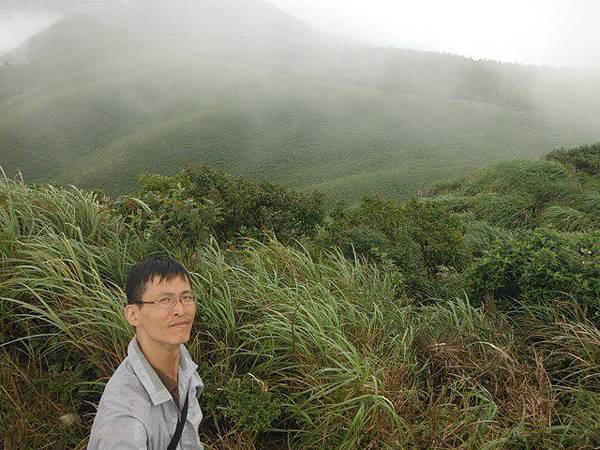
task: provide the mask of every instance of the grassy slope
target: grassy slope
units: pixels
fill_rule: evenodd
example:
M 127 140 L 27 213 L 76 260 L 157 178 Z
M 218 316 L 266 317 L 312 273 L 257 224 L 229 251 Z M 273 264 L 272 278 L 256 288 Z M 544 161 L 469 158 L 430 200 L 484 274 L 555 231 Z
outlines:
M 280 47 L 224 39 L 219 36 L 182 45 L 176 36 L 148 43 L 133 33 L 121 42 L 113 41 L 119 31 L 94 22 L 85 25 L 66 22 L 30 44 L 39 61 L 28 65 L 0 67 L 0 164 L 10 174 L 22 169 L 27 179 L 67 183 L 100 188 L 115 194 L 130 190 L 135 184 L 135 174 L 151 170 L 170 175 L 190 163 L 207 163 L 235 174 L 287 184 L 297 188 L 317 188 L 332 196 L 354 201 L 366 192 L 380 192 L 401 198 L 438 180 L 459 176 L 490 161 L 518 157 L 536 157 L 552 148 L 595 141 L 600 133 L 600 124 L 590 119 L 597 105 L 588 102 L 585 118 L 572 112 L 585 110 L 579 102 L 559 109 L 536 108 L 531 86 L 550 93 L 553 86 L 569 86 L 562 77 L 559 84 L 534 82 L 533 70 L 474 63 L 460 58 L 414 52 L 390 52 L 383 50 Z
M 459 175 L 488 161 L 520 156 L 535 157 L 553 146 L 574 144 L 590 135 L 547 119 L 540 113 L 478 103 L 406 94 L 386 94 L 376 89 L 269 72 L 260 68 L 228 64 L 182 54 L 165 59 L 152 54 L 128 62 L 126 56 L 79 69 L 80 60 L 73 60 L 66 75 L 0 102 L 2 165 L 11 172 L 20 167 L 29 179 L 58 181 L 122 192 L 133 187 L 134 175 L 143 171 L 175 172 L 186 164 L 204 162 L 237 174 L 287 183 L 300 188 L 316 188 L 351 200 L 370 190 L 394 195 L 408 194 L 434 181 Z M 30 68 L 36 71 L 48 71 L 44 65 Z M 11 68 L 21 79 L 22 68 Z

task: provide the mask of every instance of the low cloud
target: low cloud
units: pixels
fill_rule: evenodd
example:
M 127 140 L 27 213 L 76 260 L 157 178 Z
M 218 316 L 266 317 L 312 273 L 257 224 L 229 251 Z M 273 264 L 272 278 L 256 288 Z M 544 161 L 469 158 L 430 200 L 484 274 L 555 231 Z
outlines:
M 0 11 L 0 53 L 5 52 L 17 47 L 26 41 L 26 39 L 54 23 L 60 18 L 60 14 L 39 10 L 22 10 L 20 11 Z

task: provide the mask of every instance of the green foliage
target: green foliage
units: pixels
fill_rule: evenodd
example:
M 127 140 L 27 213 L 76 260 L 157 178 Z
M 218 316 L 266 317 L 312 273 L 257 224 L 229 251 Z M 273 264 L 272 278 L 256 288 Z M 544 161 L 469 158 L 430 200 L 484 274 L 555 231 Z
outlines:
M 143 175 L 139 178 L 142 189 L 137 197 L 123 197 L 117 207 L 119 212 L 127 218 L 127 222 L 135 229 L 150 239 L 168 241 L 174 244 L 179 244 L 191 246 L 208 241 L 218 225 L 223 222 L 221 211 L 213 202 L 207 199 L 198 199 L 190 196 L 189 187 L 182 184 L 182 180 L 154 175 Z
M 332 222 L 326 226 L 320 237 L 321 246 L 338 245 L 349 258 L 356 254 L 381 262 L 388 261 L 400 269 L 409 289 L 424 292 L 430 287 L 430 277 L 448 269 L 459 270 L 465 266 L 464 229 L 462 222 L 457 216 L 450 213 L 443 204 L 426 199 L 422 200 L 413 199 L 402 204 L 397 202 L 376 197 L 365 197 L 357 207 L 346 211 L 334 212 Z
M 430 272 L 434 271 L 440 266 L 453 267 L 459 269 L 464 266 L 464 227 L 462 222 L 454 215 L 444 207 L 438 203 L 425 200 L 420 201 L 413 199 L 402 205 L 402 211 L 410 228 L 410 233 L 421 248 L 427 266 Z
M 554 161 L 538 161 L 515 160 L 502 162 L 483 169 L 477 173 L 464 188 L 466 195 L 476 195 L 484 192 L 502 195 L 506 194 L 519 193 L 530 195 L 535 206 L 560 201 L 580 189 L 579 183 L 572 176 L 571 172 L 563 165 Z
M 536 230 L 496 242 L 492 248 L 485 251 L 483 256 L 475 261 L 472 268 L 472 278 L 475 290 L 480 296 L 489 295 L 499 298 L 520 298 L 527 301 L 536 302 L 554 299 L 569 298 L 586 308 L 595 316 L 600 312 L 600 237 L 599 233 L 583 234 L 563 234 L 547 230 Z
M 569 149 L 560 148 L 553 151 L 546 155 L 544 159 L 557 161 L 565 165 L 572 167 L 576 170 L 583 173 L 594 176 L 600 174 L 600 142 L 590 145 L 582 145 L 582 146 Z
M 556 229 L 560 231 L 574 232 L 591 230 L 596 229 L 600 226 L 600 216 L 595 217 L 584 212 L 568 206 L 556 205 L 547 206 L 540 214 L 539 219 L 539 225 L 551 229 Z
M 581 210 L 586 212 L 593 219 L 595 219 L 596 225 L 598 227 L 598 221 L 600 217 L 600 189 L 595 189 L 591 185 L 589 190 L 584 192 L 577 207 Z
M 131 263 L 156 250 L 158 240 L 163 250 L 183 258 L 199 299 L 198 316 L 188 345 L 206 385 L 201 401 L 206 416 L 200 428 L 201 440 L 218 449 L 263 448 L 317 449 L 396 448 L 482 449 L 503 448 L 590 448 L 598 445 L 600 366 L 599 293 L 600 255 L 598 230 L 568 233 L 544 229 L 528 230 L 485 221 L 464 202 L 466 192 L 416 199 L 403 203 L 368 196 L 354 209 L 337 208 L 319 225 L 320 203 L 279 188 L 247 182 L 201 167 L 172 177 L 144 176 L 145 197 L 124 199 L 116 208 L 107 200 L 80 190 L 31 186 L 6 180 L 0 180 L 0 261 L 0 429 L 10 448 L 83 448 L 102 386 L 124 357 L 132 331 L 122 315 L 124 274 Z M 573 197 L 553 194 L 544 208 L 556 206 L 553 199 L 580 201 L 577 211 L 590 212 L 597 197 L 575 190 Z M 290 247 L 257 231 L 273 221 L 283 236 L 304 238 Z M 509 201 L 495 204 L 492 217 L 500 218 L 503 207 L 512 212 Z M 204 242 L 217 229 L 230 243 Z M 59 419 L 66 413 L 74 415 L 74 425 L 66 429 Z M 469 179 L 445 187 L 450 191 L 471 185 Z M 481 192 L 479 201 L 490 202 L 492 192 Z M 196 226 L 192 236 L 178 219 Z M 543 198 L 528 188 L 525 199 Z M 591 181 L 581 178 L 581 189 L 589 189 Z M 262 240 L 238 238 L 257 233 Z M 424 303 L 422 295 L 438 294 Z
M 84 375 L 79 369 L 66 368 L 59 370 L 47 366 L 47 362 L 40 358 L 39 354 L 30 348 L 27 354 L 12 355 L 4 349 L 0 350 L 0 433 L 4 449 L 23 449 L 40 448 L 51 445 L 55 448 L 76 448 L 83 443 L 89 430 L 82 422 L 78 414 L 81 407 L 83 398 L 79 393 L 79 383 L 84 380 Z
M 317 225 L 322 222 L 324 213 L 323 204 L 323 195 L 318 192 L 302 193 L 264 182 L 257 183 L 238 177 L 234 177 L 206 166 L 198 166 L 187 170 L 181 176 L 189 183 L 188 194 L 194 198 L 206 198 L 222 210 L 222 220 L 215 228 L 216 237 L 225 240 L 230 240 L 238 236 L 244 236 L 258 238 L 263 236 L 265 231 L 272 231 L 281 241 L 285 242 L 314 234 Z
M 483 192 L 472 196 L 451 197 L 445 201 L 455 211 L 466 210 L 473 214 L 476 219 L 485 221 L 499 227 L 519 229 L 531 226 L 535 199 L 530 194 L 524 193 L 512 193 L 503 195 L 494 193 Z
M 114 231 L 119 225 L 118 221 L 114 221 L 105 207 L 109 200 L 100 194 L 91 192 L 85 192 L 74 187 L 61 188 L 50 185 L 42 186 L 35 186 L 5 179 L 0 179 L 0 219 L 2 243 L 6 245 L 20 238 L 42 233 L 46 231 L 62 234 L 72 239 L 102 244 L 108 242 Z
M 230 241 L 241 236 L 263 239 L 266 233 L 272 232 L 284 242 L 312 235 L 323 219 L 323 199 L 320 193 L 299 193 L 267 183 L 256 183 L 229 175 L 205 166 L 200 166 L 183 171 L 173 177 L 146 175 L 140 177 L 141 190 L 136 197 L 125 197 L 119 203 L 118 210 L 136 230 L 152 238 L 191 246 L 208 242 L 212 235 L 220 241 Z
M 224 417 L 233 422 L 234 426 L 250 433 L 259 433 L 264 431 L 271 427 L 281 414 L 281 407 L 280 403 L 273 394 L 265 389 L 264 383 L 260 384 L 257 380 L 248 375 L 242 378 L 235 378 L 229 381 L 227 385 L 223 387 L 224 404 L 217 407 L 221 410 Z

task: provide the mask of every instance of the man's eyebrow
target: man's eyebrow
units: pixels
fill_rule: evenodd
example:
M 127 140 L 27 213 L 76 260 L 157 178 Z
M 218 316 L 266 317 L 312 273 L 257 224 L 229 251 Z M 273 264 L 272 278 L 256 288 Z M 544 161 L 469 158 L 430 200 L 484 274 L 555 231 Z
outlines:
M 176 294 L 173 292 L 168 292 L 164 291 L 166 292 L 161 292 L 158 294 L 156 295 L 161 296 L 171 296 Z M 181 294 L 192 293 L 194 292 L 190 289 L 185 289 L 187 290 L 181 291 Z

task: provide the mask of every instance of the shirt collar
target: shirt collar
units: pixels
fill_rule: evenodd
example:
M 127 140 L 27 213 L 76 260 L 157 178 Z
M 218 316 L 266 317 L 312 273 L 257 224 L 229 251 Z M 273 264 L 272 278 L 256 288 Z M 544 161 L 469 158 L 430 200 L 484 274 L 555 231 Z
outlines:
M 135 373 L 148 393 L 152 401 L 155 406 L 168 401 L 172 398 L 170 394 L 146 358 L 134 337 L 130 342 L 128 346 L 128 358 Z M 183 344 L 180 347 L 180 359 L 178 373 L 179 379 L 183 386 L 188 385 L 187 381 L 190 380 L 189 385 L 187 389 L 192 389 L 200 386 L 200 392 L 196 391 L 197 397 L 204 386 L 196 371 L 198 366 L 194 363 L 188 350 L 187 350 Z
M 181 344 L 180 353 L 180 364 L 179 373 L 180 379 L 189 380 L 188 391 L 196 388 L 195 396 L 199 397 L 205 386 L 197 372 L 198 365 L 193 360 L 189 352 L 185 346 Z

